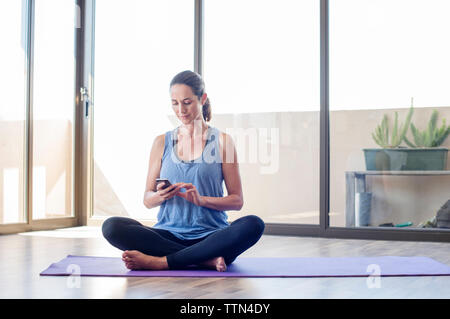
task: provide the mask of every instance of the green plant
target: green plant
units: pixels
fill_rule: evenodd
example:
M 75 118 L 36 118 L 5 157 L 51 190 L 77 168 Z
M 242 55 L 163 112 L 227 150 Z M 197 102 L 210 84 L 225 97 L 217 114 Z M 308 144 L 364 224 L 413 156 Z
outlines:
M 437 147 L 441 145 L 450 133 L 450 126 L 446 126 L 446 121 L 444 118 L 442 121 L 442 125 L 439 129 L 437 126 L 438 110 L 433 110 L 432 114 L 428 123 L 428 126 L 426 130 L 422 131 L 418 130 L 411 122 L 411 130 L 414 140 L 414 144 L 405 137 L 404 138 L 405 143 L 409 146 L 414 148 L 423 147 Z
M 405 123 L 399 126 L 398 121 L 398 112 L 395 112 L 395 117 L 394 124 L 391 136 L 389 140 L 389 129 L 388 116 L 385 114 L 381 123 L 381 124 L 376 127 L 375 132 L 372 133 L 372 137 L 377 144 L 383 148 L 397 148 L 401 143 L 404 139 L 407 131 L 409 127 L 413 113 L 413 107 L 411 106 L 409 111 L 406 117 Z

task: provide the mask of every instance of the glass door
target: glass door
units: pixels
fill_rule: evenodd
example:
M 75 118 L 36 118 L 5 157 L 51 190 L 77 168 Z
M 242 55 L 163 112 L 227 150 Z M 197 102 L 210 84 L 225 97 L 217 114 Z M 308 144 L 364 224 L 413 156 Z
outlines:
M 72 200 L 73 186 L 73 151 L 75 72 L 75 56 L 74 29 L 75 5 L 73 0 L 35 0 L 34 40 L 34 70 L 33 93 L 33 144 L 32 161 L 33 165 L 32 186 L 32 209 L 33 219 L 48 219 L 66 217 L 73 217 Z
M 93 125 L 91 158 L 92 184 L 92 215 L 88 224 L 95 224 L 110 216 L 127 216 L 143 220 L 156 220 L 157 209 L 148 210 L 143 204 L 143 199 L 150 151 L 154 138 L 174 128 L 175 123 L 171 119 L 172 110 L 169 92 L 170 81 L 174 75 L 183 70 L 193 69 L 194 53 L 194 1 L 177 0 L 165 1 L 155 1 L 139 0 L 127 1 L 97 0 L 95 5 L 95 90 L 93 95 L 92 120 Z
M 6 225 L 26 223 L 26 216 L 24 204 L 25 193 L 26 155 L 25 143 L 26 133 L 26 101 L 25 97 L 26 79 L 25 75 L 26 71 L 27 27 L 27 8 L 21 1 L 13 0 L 2 0 L 0 4 L 0 39 L 3 47 L 0 53 L 0 157 L 0 225 Z
M 445 40 L 449 36 L 450 22 L 445 16 L 450 9 L 450 2 L 441 0 L 425 1 L 388 0 L 378 1 L 345 0 L 331 2 L 330 11 L 330 169 L 330 208 L 337 214 L 330 216 L 330 226 L 377 230 L 446 231 L 445 219 L 437 216 L 446 209 L 440 209 L 449 201 L 450 177 L 450 167 L 446 160 L 450 138 L 438 138 L 438 130 L 445 132 L 450 117 L 449 70 L 450 43 Z
M 319 95 L 320 53 L 319 32 L 319 2 L 314 0 L 302 1 L 285 0 L 281 1 L 248 1 L 205 1 L 204 79 L 208 94 L 213 102 L 214 125 L 230 135 L 235 142 L 242 180 L 245 203 L 241 211 L 231 213 L 229 218 L 238 218 L 244 215 L 257 213 L 266 223 L 286 224 L 319 225 L 319 114 L 320 104 Z
M 0 39 L 2 43 L 2 49 L 0 53 L 0 93 L 2 97 L 0 104 L 0 233 L 5 233 L 73 226 L 78 224 L 73 208 L 74 152 L 75 59 L 76 45 L 75 39 L 78 8 L 74 0 L 5 0 L 0 3 Z

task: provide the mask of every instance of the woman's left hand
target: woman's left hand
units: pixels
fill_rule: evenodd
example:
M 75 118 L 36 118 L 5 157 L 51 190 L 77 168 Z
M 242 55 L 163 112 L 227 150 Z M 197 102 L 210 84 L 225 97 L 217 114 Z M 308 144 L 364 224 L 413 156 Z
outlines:
M 204 200 L 203 196 L 200 195 L 196 187 L 191 183 L 185 183 L 181 185 L 181 187 L 186 189 L 186 192 L 178 192 L 175 196 L 180 196 L 188 201 L 193 203 L 198 206 L 204 206 Z

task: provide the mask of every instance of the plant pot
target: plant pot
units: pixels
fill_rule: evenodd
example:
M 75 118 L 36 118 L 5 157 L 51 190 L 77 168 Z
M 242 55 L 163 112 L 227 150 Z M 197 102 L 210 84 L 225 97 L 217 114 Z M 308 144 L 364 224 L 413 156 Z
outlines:
M 406 171 L 411 170 L 415 171 L 426 170 L 445 170 L 447 165 L 447 160 L 448 148 L 394 148 L 392 149 L 363 149 L 365 157 L 366 167 L 367 170 L 377 170 Z

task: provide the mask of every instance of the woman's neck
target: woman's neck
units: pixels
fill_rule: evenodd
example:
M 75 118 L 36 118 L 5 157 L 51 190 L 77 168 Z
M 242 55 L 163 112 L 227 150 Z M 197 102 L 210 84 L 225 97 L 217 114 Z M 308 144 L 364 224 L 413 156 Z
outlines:
M 185 136 L 192 138 L 203 136 L 206 132 L 209 126 L 203 121 L 194 121 L 194 123 L 189 124 L 185 125 L 183 124 L 180 126 L 179 133 Z

